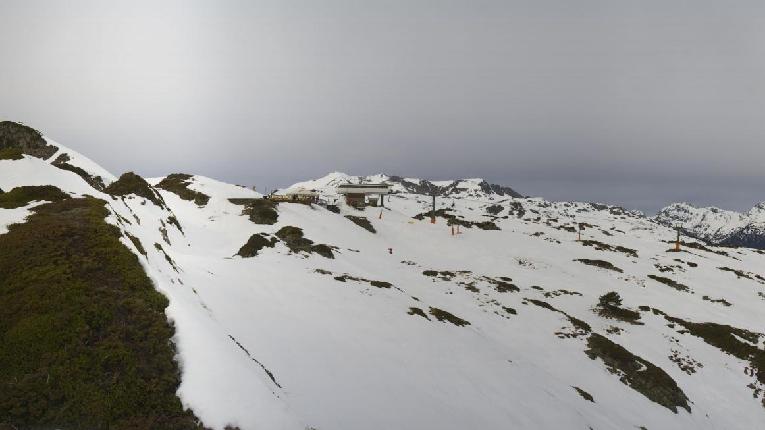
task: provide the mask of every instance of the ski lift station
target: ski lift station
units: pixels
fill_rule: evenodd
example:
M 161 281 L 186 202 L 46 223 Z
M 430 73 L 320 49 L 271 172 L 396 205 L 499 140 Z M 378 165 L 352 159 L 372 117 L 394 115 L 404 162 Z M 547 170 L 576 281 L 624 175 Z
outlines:
M 384 202 L 383 197 L 387 194 L 391 193 L 391 185 L 386 183 L 378 183 L 352 184 L 348 183 L 337 186 L 337 193 L 344 196 L 346 204 L 353 207 L 376 206 L 384 206 Z

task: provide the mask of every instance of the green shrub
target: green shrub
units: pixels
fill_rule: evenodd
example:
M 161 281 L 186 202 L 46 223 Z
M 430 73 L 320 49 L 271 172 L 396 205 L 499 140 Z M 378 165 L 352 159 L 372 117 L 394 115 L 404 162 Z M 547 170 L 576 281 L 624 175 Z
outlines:
M 44 186 L 24 186 L 13 188 L 10 192 L 0 193 L 0 208 L 7 209 L 12 209 L 25 206 L 34 201 L 43 201 L 56 202 L 70 197 L 58 188 L 49 184 Z
M 157 428 L 170 429 L 201 428 L 196 418 L 184 409 L 176 395 L 180 377 L 172 342 L 174 331 L 164 312 L 169 302 L 153 286 L 135 255 L 119 241 L 119 229 L 105 222 L 108 213 L 103 201 L 89 197 L 64 200 L 37 206 L 26 223 L 10 225 L 8 233 L 0 236 L 0 385 L 0 422 L 16 428 L 121 429 Z
M 110 195 L 123 196 L 133 194 L 145 198 L 160 207 L 165 207 L 164 201 L 158 193 L 140 176 L 132 172 L 127 172 L 120 176 L 118 180 L 112 183 L 103 190 Z
M 687 397 L 672 378 L 662 369 L 644 359 L 633 354 L 621 346 L 599 334 L 594 333 L 589 336 L 587 343 L 588 349 L 584 352 L 592 359 L 600 358 L 611 373 L 619 375 L 620 381 L 643 395 L 650 400 L 667 408 L 675 413 L 679 407 L 691 412 Z
M 243 245 L 237 253 L 239 256 L 247 258 L 256 256 L 264 247 L 273 248 L 277 241 L 275 238 L 268 238 L 262 234 L 253 234 L 249 239 L 245 245 Z
M 2 148 L 0 151 L 0 160 L 19 160 L 23 158 L 23 152 L 18 148 Z
M 188 188 L 192 178 L 192 175 L 177 173 L 166 176 L 156 187 L 174 193 L 184 200 L 193 201 L 199 206 L 205 206 L 209 201 L 210 197 L 203 193 L 192 190 Z

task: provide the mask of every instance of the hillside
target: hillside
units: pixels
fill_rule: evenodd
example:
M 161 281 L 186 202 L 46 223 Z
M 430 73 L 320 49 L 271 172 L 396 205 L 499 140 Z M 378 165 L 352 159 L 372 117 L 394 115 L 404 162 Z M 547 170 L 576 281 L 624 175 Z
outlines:
M 116 251 L 129 271 L 132 284 L 112 280 L 87 302 L 75 294 L 73 302 L 107 320 L 123 315 L 109 291 L 148 312 L 155 330 L 140 326 L 140 335 L 112 337 L 109 344 L 125 351 L 124 361 L 110 362 L 109 377 L 126 387 L 128 375 L 146 382 L 156 375 L 163 382 L 147 397 L 156 401 L 131 403 L 133 410 L 111 410 L 109 405 L 66 392 L 50 399 L 46 386 L 51 383 L 80 385 L 93 375 L 46 372 L 57 344 L 37 341 L 71 329 L 68 320 L 42 317 L 62 312 L 56 287 L 81 285 L 59 269 L 31 270 L 33 249 L 0 254 L 0 308 L 15 316 L 0 323 L 0 345 L 20 344 L 25 368 L 0 374 L 0 384 L 16 384 L 19 375 L 36 375 L 12 396 L 0 389 L 0 422 L 26 429 L 35 425 L 60 425 L 62 428 L 166 428 L 156 423 L 143 427 L 129 427 L 143 416 L 165 411 L 177 417 L 177 427 L 223 429 L 757 429 L 765 419 L 765 252 L 747 248 L 725 248 L 686 239 L 681 252 L 672 252 L 673 230 L 639 213 L 597 203 L 551 202 L 484 185 L 485 180 L 430 182 L 371 175 L 362 181 L 393 181 L 394 191 L 384 207 L 359 210 L 341 205 L 339 215 L 318 205 L 270 202 L 249 189 L 190 174 L 145 179 L 128 173 L 118 179 L 85 157 L 31 131 L 21 141 L 0 127 L 0 242 L 30 246 L 18 235 L 26 231 L 48 245 L 55 258 L 79 258 L 66 241 L 37 228 L 40 216 L 63 205 L 74 212 L 82 204 L 93 227 L 109 232 L 109 248 L 91 247 L 81 259 L 88 268 L 115 273 L 109 263 Z M 316 189 L 330 196 L 337 184 L 350 178 L 339 172 L 289 188 Z M 104 418 L 91 424 L 66 418 L 64 401 Z M 134 353 L 152 357 L 159 372 L 130 365 Z M 77 326 L 84 334 L 99 330 L 102 319 L 82 318 Z M 136 338 L 149 344 L 171 345 L 177 360 L 165 348 L 149 353 L 137 348 Z M 427 213 L 436 186 L 438 217 L 433 225 Z M 74 338 L 87 355 L 96 349 L 88 336 Z M 143 276 L 167 301 L 149 298 Z M 79 169 L 63 168 L 54 161 L 67 153 L 66 163 Z M 176 385 L 176 403 L 166 398 Z M 0 350 L 0 360 L 15 355 Z M 22 405 L 12 399 L 35 399 Z M 45 303 L 45 312 L 30 306 Z M 84 228 L 75 218 L 66 222 Z
M 757 205 L 745 213 L 724 210 L 714 207 L 700 208 L 684 203 L 675 203 L 661 210 L 654 219 L 661 224 L 669 227 L 680 225 L 684 233 L 691 236 L 714 244 L 726 246 L 738 246 L 765 249 L 765 202 Z

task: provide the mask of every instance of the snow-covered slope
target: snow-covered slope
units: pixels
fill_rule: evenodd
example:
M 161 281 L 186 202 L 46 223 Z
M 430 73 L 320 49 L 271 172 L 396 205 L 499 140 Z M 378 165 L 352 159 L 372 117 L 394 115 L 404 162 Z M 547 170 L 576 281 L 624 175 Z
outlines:
M 279 203 L 275 224 L 256 224 L 248 205 L 261 196 L 252 191 L 199 176 L 181 177 L 190 195 L 160 188 L 163 178 L 151 179 L 166 208 L 133 194 L 118 198 L 93 188 L 82 176 L 29 155 L 20 160 L 0 160 L 0 188 L 7 191 L 20 185 L 54 185 L 73 195 L 88 194 L 105 200 L 111 215 L 107 220 L 126 234 L 122 242 L 137 255 L 158 289 L 169 298 L 168 317 L 174 322 L 182 382 L 177 395 L 209 427 L 220 430 L 229 425 L 247 429 L 537 429 L 544 428 L 755 429 L 765 423 L 765 364 L 764 360 L 765 255 L 755 250 L 710 247 L 691 243 L 678 253 L 668 251 L 674 232 L 641 214 L 606 205 L 519 198 L 483 190 L 480 180 L 431 184 L 447 191 L 438 199 L 439 218 L 435 224 L 418 215 L 429 210 L 430 198 L 406 186 L 419 180 L 396 181 L 396 192 L 382 208 L 358 210 L 342 206 L 339 215 L 314 204 Z M 336 184 L 356 179 L 337 173 L 293 186 L 330 192 Z M 288 226 L 299 227 L 307 239 L 330 246 L 332 259 L 282 234 Z M 21 222 L 31 204 L 20 210 L 0 210 L 0 232 L 10 222 Z M 254 234 L 266 239 L 256 255 L 246 258 L 236 254 Z M 79 167 L 110 182 L 115 178 L 71 152 Z M 375 232 L 356 224 L 364 216 Z M 618 292 L 622 303 L 605 297 L 609 292 Z M 392 179 L 381 176 L 361 178 L 371 181 Z
M 731 246 L 744 246 L 765 249 L 765 203 L 760 203 L 746 213 L 723 210 L 715 207 L 699 208 L 686 203 L 676 203 L 664 208 L 655 216 L 655 220 L 661 224 L 672 227 L 680 226 L 687 235 L 716 244 Z

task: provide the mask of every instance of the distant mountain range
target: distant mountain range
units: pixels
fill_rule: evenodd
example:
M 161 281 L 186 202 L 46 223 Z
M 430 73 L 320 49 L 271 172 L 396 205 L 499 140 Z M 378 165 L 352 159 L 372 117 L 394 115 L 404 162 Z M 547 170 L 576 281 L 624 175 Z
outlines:
M 297 183 L 279 192 L 300 189 L 313 190 L 328 195 L 334 195 L 336 186 L 347 183 L 366 183 L 385 182 L 393 184 L 393 192 L 428 195 L 435 195 L 439 197 L 464 197 L 468 198 L 503 197 L 510 197 L 519 198 L 524 196 L 509 187 L 490 183 L 481 178 L 477 178 L 437 181 L 432 181 L 415 178 L 407 178 L 393 175 L 379 174 L 367 176 L 353 176 L 339 172 L 332 172 L 321 178 Z
M 685 203 L 675 203 L 662 209 L 653 219 L 663 225 L 671 227 L 680 226 L 683 232 L 689 236 L 706 241 L 713 244 L 727 246 L 738 246 L 765 249 L 765 202 L 757 205 L 745 213 L 725 210 L 714 207 L 701 208 Z

